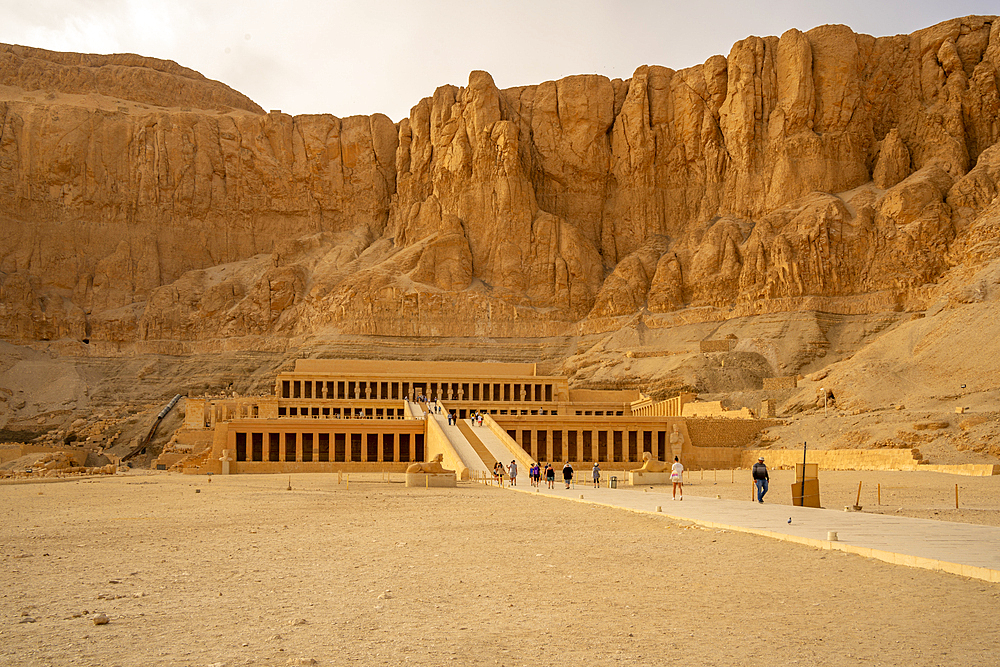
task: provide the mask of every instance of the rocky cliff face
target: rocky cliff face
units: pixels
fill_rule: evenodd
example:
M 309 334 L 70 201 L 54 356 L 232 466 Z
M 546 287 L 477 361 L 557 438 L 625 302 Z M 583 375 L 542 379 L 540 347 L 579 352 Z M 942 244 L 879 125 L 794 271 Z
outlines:
M 0 314 L 0 335 L 10 340 L 75 338 L 102 348 L 238 338 L 247 348 L 327 333 L 430 336 L 534 336 L 612 330 L 637 315 L 651 327 L 668 326 L 674 315 L 718 318 L 807 307 L 856 308 L 860 296 L 873 308 L 922 309 L 925 289 L 966 256 L 968 232 L 996 197 L 1000 175 L 1000 21 L 968 16 L 904 36 L 872 38 L 835 25 L 740 41 L 729 53 L 684 71 L 644 65 L 628 81 L 582 76 L 500 91 L 485 72 L 473 72 L 466 87 L 442 86 L 396 125 L 382 115 L 346 118 L 265 114 L 244 96 L 175 64 L 132 56 L 86 56 L 0 47 Z

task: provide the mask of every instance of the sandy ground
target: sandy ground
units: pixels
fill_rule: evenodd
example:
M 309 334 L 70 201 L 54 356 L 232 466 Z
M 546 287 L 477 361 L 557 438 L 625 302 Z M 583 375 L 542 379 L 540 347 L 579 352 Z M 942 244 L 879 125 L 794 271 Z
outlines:
M 2 584 L 0 665 L 213 665 L 360 664 L 383 665 L 687 664 L 696 665 L 995 665 L 1000 642 L 995 626 L 1000 607 L 1000 586 L 746 535 L 698 528 L 659 517 L 468 484 L 455 489 L 406 489 L 402 484 L 352 480 L 349 489 L 332 475 L 198 477 L 152 473 L 91 480 L 0 486 Z M 110 617 L 108 625 L 93 625 L 98 612 Z M 705 488 L 692 481 L 687 493 Z

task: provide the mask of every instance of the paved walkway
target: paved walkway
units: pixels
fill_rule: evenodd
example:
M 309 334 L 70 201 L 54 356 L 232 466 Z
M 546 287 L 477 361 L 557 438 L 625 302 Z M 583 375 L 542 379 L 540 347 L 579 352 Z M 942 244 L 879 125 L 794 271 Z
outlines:
M 669 493 L 653 493 L 629 487 L 616 489 L 594 488 L 580 484 L 567 491 L 559 478 L 554 489 L 534 489 L 526 479 L 514 491 L 545 495 L 644 512 L 655 513 L 704 526 L 756 534 L 824 549 L 840 550 L 897 564 L 947 572 L 1000 584 L 1000 527 L 978 525 L 842 511 L 688 496 L 682 501 L 672 501 Z M 837 532 L 837 541 L 828 540 L 830 531 Z

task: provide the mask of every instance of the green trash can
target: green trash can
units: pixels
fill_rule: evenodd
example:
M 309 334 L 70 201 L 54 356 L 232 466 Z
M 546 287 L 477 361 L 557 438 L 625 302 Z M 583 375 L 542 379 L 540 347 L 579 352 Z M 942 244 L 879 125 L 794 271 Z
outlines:
M 618 478 L 615 476 L 611 476 L 610 479 L 610 488 L 617 488 L 618 482 Z

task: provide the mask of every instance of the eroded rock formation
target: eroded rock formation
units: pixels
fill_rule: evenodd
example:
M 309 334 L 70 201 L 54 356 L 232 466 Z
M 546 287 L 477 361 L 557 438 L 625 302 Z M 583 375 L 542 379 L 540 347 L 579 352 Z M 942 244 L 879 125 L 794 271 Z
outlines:
M 627 81 L 587 75 L 500 91 L 486 72 L 473 72 L 466 87 L 442 86 L 397 124 L 382 115 L 346 118 L 266 113 L 240 94 L 173 63 L 131 56 L 82 56 L 15 47 L 0 47 L 0 81 L 8 90 L 0 108 L 0 336 L 13 340 L 73 338 L 113 347 L 240 338 L 248 348 L 274 337 L 322 336 L 323 332 L 384 335 L 535 336 L 616 328 L 623 317 L 656 318 L 695 307 L 745 314 L 798 309 L 804 298 L 836 300 L 877 293 L 894 308 L 922 308 L 922 290 L 956 262 L 967 231 L 996 198 L 1000 176 L 1000 21 L 967 16 L 905 36 L 874 38 L 837 25 L 740 41 L 729 53 L 683 71 L 644 65 Z

